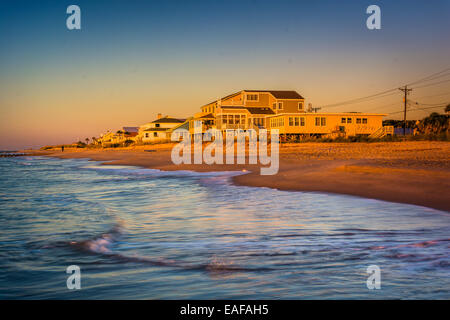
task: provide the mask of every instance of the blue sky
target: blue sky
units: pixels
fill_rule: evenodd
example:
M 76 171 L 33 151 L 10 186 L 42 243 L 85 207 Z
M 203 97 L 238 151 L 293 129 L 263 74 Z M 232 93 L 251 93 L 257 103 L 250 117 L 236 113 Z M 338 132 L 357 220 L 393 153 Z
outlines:
M 2 1 L 0 5 L 0 104 L 3 116 L 0 122 L 0 148 L 34 146 L 47 142 L 54 143 L 77 139 L 79 135 L 96 136 L 102 131 L 124 125 L 137 125 L 151 120 L 161 110 L 174 116 L 187 116 L 197 112 L 202 104 L 240 89 L 293 89 L 304 95 L 308 103 L 319 106 L 367 95 L 405 84 L 450 66 L 450 0 L 422 1 L 186 1 Z M 80 5 L 82 30 L 69 31 L 66 27 L 66 7 L 72 4 Z M 381 6 L 382 30 L 366 29 L 366 8 L 373 3 Z M 401 106 L 401 97 L 392 96 L 391 100 L 379 101 L 380 105 L 394 104 L 379 112 L 395 112 Z M 376 103 L 351 106 L 353 112 L 377 108 Z M 449 88 L 444 86 L 430 89 L 432 94 Z M 331 111 L 348 111 L 349 107 L 344 106 Z M 24 134 L 21 126 L 25 126 L 32 131 Z M 66 133 L 54 137 L 63 127 Z M 36 139 L 43 126 L 47 130 Z M 424 117 L 425 113 L 416 113 L 415 117 Z M 107 111 L 110 116 L 100 118 Z M 428 92 L 417 92 L 418 97 Z

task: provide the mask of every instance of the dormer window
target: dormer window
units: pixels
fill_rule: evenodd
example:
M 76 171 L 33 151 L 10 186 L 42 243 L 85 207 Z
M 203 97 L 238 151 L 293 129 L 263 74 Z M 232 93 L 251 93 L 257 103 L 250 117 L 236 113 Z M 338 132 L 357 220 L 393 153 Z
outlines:
M 247 101 L 251 101 L 255 102 L 259 100 L 259 95 L 257 94 L 247 94 L 246 97 Z

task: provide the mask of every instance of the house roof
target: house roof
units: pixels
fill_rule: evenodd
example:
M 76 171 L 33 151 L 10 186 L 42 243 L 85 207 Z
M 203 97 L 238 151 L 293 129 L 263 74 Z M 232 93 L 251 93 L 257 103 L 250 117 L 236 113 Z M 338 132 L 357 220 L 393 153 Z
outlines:
M 171 128 L 148 128 L 144 130 L 142 131 L 167 131 Z
M 139 131 L 139 127 L 123 127 L 123 131 L 131 133 L 137 133 Z
M 174 131 L 178 129 L 184 129 L 189 130 L 189 121 L 186 121 L 182 123 L 178 125 L 177 125 L 174 127 L 169 129 L 169 131 L 173 132 Z
M 263 92 L 270 93 L 277 99 L 305 99 L 299 94 L 293 90 L 255 90 L 251 89 L 253 90 L 242 90 L 226 96 L 220 99 L 221 100 L 223 100 L 228 99 L 237 95 L 241 93 L 242 92 Z M 217 102 L 218 100 L 215 100 L 211 102 L 204 105 L 204 106 Z
M 263 107 L 265 108 L 255 107 L 247 107 L 246 109 L 252 114 L 275 114 L 275 113 L 271 108 Z
M 302 96 L 295 91 L 293 90 L 243 90 L 246 92 L 268 92 L 272 94 L 276 99 L 304 99 Z
M 173 118 L 167 116 L 153 121 L 150 123 L 183 123 L 184 121 L 179 119 Z
M 276 113 L 270 108 L 266 107 L 253 107 L 235 106 L 221 106 L 222 109 L 237 109 L 246 110 L 251 114 L 263 114 L 267 115 L 267 114 L 271 115 Z
M 214 115 L 212 113 L 209 113 L 196 117 L 196 119 L 215 119 Z

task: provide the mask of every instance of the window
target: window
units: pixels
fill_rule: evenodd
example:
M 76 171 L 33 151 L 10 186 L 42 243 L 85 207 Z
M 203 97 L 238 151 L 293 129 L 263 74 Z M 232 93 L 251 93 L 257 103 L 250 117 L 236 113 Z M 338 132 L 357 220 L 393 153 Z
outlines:
M 154 132 L 154 137 L 158 137 L 158 133 L 156 132 Z
M 159 128 L 160 126 L 159 122 L 158 124 L 157 122 L 155 125 L 156 128 Z
M 300 126 L 305 126 L 305 119 L 306 118 L 302 117 L 300 119 Z
M 248 101 L 258 101 L 259 99 L 259 98 L 258 94 L 247 94 L 247 96 L 246 96 Z
M 362 121 L 363 124 L 367 124 L 367 118 L 363 118 Z
M 352 118 L 347 118 L 347 123 L 351 124 L 352 122 Z
M 341 123 L 344 124 L 346 123 L 346 118 L 341 118 Z
M 264 119 L 262 118 L 254 118 L 253 121 L 254 125 L 257 126 L 264 126 L 264 122 L 263 124 Z
M 356 121 L 357 124 L 361 124 L 361 118 L 357 118 Z
M 149 133 L 145 133 L 145 138 L 149 138 Z
M 276 110 L 276 103 L 273 103 L 273 110 Z
M 289 117 L 289 126 L 294 126 L 294 118 L 293 117 Z
M 318 126 L 326 126 L 326 117 L 316 117 L 315 120 L 315 125 Z
M 299 102 L 298 105 L 298 109 L 299 111 L 303 110 L 303 102 Z
M 283 102 L 278 102 L 278 108 L 279 110 L 283 110 Z
M 297 117 L 295 117 L 295 126 L 299 126 L 299 118 Z
M 279 127 L 284 126 L 284 117 L 280 117 L 275 119 L 274 120 L 274 125 L 275 127 Z

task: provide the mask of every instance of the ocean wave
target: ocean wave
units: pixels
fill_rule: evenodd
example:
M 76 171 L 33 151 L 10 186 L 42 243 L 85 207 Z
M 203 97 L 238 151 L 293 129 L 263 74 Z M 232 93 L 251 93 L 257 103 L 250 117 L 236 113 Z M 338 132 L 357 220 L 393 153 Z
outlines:
M 210 272 L 246 272 L 267 271 L 272 270 L 271 268 L 261 267 L 251 267 L 234 265 L 232 261 L 218 258 L 216 257 L 205 263 L 192 264 L 170 259 L 160 258 L 156 258 L 154 259 L 136 255 L 130 256 L 121 254 L 114 251 L 113 247 L 123 234 L 124 227 L 122 222 L 115 225 L 110 231 L 101 235 L 85 241 L 71 241 L 67 244 L 72 248 L 93 254 L 97 254 L 117 260 L 121 262 L 139 263 L 154 266 L 177 268 L 187 270 L 198 270 Z
M 250 171 L 216 171 L 200 172 L 189 170 L 181 170 L 167 171 L 156 169 L 152 169 L 133 166 L 111 165 L 105 165 L 101 164 L 88 165 L 80 167 L 83 169 L 87 169 L 100 170 L 106 172 L 134 175 L 143 175 L 159 177 L 221 177 L 225 176 L 230 177 L 245 174 Z

